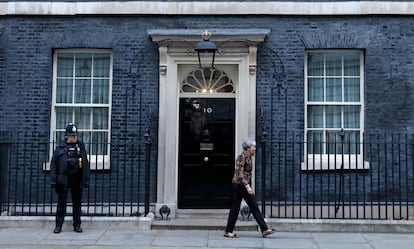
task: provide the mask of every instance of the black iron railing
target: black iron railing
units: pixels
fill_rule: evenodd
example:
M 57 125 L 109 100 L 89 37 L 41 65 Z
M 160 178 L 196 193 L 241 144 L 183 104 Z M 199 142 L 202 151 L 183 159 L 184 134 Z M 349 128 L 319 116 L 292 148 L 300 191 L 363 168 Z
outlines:
M 151 183 L 150 175 L 146 174 L 154 165 L 151 161 L 150 153 L 151 147 L 151 141 L 147 138 L 142 145 L 138 143 L 115 143 L 93 146 L 110 146 L 110 155 L 91 155 L 89 149 L 89 158 L 91 171 L 89 187 L 83 190 L 83 200 L 82 210 L 84 215 L 95 216 L 135 216 L 146 215 L 154 204 L 155 190 L 149 188 L 156 185 Z M 57 197 L 50 185 L 50 165 L 51 152 L 56 144 L 47 142 L 41 143 L 26 135 L 26 138 L 0 143 L 0 162 L 1 176 L 0 180 L 1 192 L 1 210 L 2 214 L 19 216 L 32 215 L 40 216 L 54 214 L 57 202 Z M 68 212 L 71 212 L 70 198 L 68 198 Z M 93 148 L 91 144 L 86 144 L 86 148 Z
M 320 142 L 306 143 L 302 134 L 288 133 L 282 132 L 273 134 L 273 139 L 261 144 L 267 153 L 261 160 L 265 159 L 266 164 L 259 164 L 257 168 L 257 174 L 261 176 L 261 185 L 266 187 L 259 190 L 258 196 L 263 200 L 264 212 L 266 216 L 282 218 L 315 218 L 328 219 L 332 218 L 349 219 L 414 219 L 414 168 L 413 161 L 414 147 L 412 137 L 406 134 L 381 135 L 375 134 L 369 135 L 365 134 L 361 142 L 352 142 L 344 135 L 336 141 L 327 143 Z M 321 150 L 322 147 L 331 149 Z
M 302 134 L 280 132 L 267 135 L 258 146 L 258 152 L 256 156 L 256 192 L 265 216 L 278 218 L 343 219 L 411 219 L 414 215 L 414 153 L 413 136 L 404 134 L 384 135 L 365 135 L 361 142 L 351 142 L 345 137 L 343 141 L 339 139 L 328 144 L 318 143 L 307 143 Z M 149 137 L 145 137 L 138 142 L 130 143 L 122 142 L 109 144 L 109 155 L 90 155 L 91 173 L 89 188 L 84 189 L 82 210 L 86 216 L 126 216 L 147 214 L 156 202 L 156 165 L 154 158 L 155 153 Z M 0 141 L 0 205 L 2 213 L 8 215 L 53 215 L 56 207 L 57 197 L 50 185 L 49 161 L 55 143 L 40 142 L 44 136 L 28 135 L 21 137 L 11 137 Z M 324 150 L 317 147 L 332 148 Z

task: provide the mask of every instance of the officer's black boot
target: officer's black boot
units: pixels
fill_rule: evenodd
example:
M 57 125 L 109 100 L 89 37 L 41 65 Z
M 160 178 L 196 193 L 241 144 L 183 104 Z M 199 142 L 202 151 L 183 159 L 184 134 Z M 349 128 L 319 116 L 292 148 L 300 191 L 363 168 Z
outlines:
M 54 233 L 60 233 L 61 232 L 61 228 L 63 227 L 59 226 L 56 226 L 53 232 Z
M 56 217 L 56 224 L 55 228 L 53 232 L 55 233 L 59 233 L 61 232 L 64 219 L 61 217 Z
M 80 225 L 78 224 L 76 225 L 74 225 L 74 231 L 78 233 L 82 233 L 83 231 Z

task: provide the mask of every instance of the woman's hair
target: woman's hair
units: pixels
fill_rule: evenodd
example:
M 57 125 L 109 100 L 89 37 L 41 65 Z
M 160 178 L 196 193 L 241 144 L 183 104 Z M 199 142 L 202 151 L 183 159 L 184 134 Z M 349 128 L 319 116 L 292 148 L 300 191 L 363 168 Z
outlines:
M 256 142 L 254 140 L 248 139 L 246 140 L 242 143 L 242 146 L 243 150 L 246 150 L 252 146 L 256 146 Z

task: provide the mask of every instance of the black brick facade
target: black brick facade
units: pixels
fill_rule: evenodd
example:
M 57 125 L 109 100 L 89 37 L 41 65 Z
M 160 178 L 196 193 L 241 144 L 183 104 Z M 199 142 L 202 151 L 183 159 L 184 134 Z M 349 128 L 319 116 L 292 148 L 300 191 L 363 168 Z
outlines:
M 113 50 L 112 128 L 113 141 L 121 140 L 127 136 L 143 138 L 133 127 L 137 125 L 144 129 L 147 117 L 151 112 L 153 136 L 153 150 L 157 149 L 158 91 L 158 53 L 146 32 L 149 29 L 200 29 L 200 33 L 206 27 L 213 29 L 240 29 L 249 28 L 272 29 L 264 45 L 276 52 L 281 60 L 286 77 L 282 83 L 286 88 L 287 97 L 272 97 L 271 89 L 279 82 L 273 78 L 274 69 L 266 56 L 259 53 L 257 76 L 257 114 L 261 109 L 266 113 L 274 111 L 274 119 L 270 121 L 277 131 L 289 127 L 290 131 L 304 132 L 304 53 L 306 49 L 363 49 L 365 54 L 364 103 L 364 128 L 366 133 L 414 133 L 414 72 L 413 68 L 414 52 L 414 18 L 410 16 L 338 16 L 334 17 L 322 16 L 307 17 L 253 16 L 244 17 L 238 16 L 161 16 L 75 16 L 71 17 L 41 16 L 4 16 L 0 18 L 0 122 L 0 131 L 13 131 L 38 132 L 48 137 L 50 129 L 50 113 L 52 97 L 52 74 L 53 64 L 52 57 L 54 49 L 65 48 L 104 48 Z M 141 106 L 137 105 L 127 112 L 141 112 L 142 117 L 132 115 L 125 121 L 126 106 L 125 91 L 136 84 L 141 94 L 134 100 L 140 100 Z M 139 77 L 131 73 L 130 66 L 137 53 L 145 55 L 145 61 L 140 65 Z M 152 180 L 156 179 L 156 153 L 152 153 Z M 260 135 L 260 129 L 258 125 L 256 134 Z M 262 164 L 259 157 L 256 165 Z

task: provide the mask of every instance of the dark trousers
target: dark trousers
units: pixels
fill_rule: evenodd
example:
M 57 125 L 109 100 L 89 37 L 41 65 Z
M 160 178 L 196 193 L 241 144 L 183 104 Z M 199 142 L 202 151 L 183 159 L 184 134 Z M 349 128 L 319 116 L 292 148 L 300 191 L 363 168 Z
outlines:
M 71 193 L 72 200 L 73 206 L 72 217 L 73 215 L 73 226 L 80 226 L 81 222 L 80 215 L 81 217 L 81 208 L 82 192 L 82 188 L 78 187 L 70 187 L 72 188 L 66 189 L 68 188 L 64 189 L 63 188 L 57 189 L 58 197 L 58 203 L 56 215 L 56 226 L 61 227 L 64 221 L 65 216 L 66 214 L 67 198 L 69 189 L 70 189 Z
M 229 213 L 226 229 L 226 232 L 233 232 L 239 213 L 242 200 L 243 198 L 249 207 L 250 210 L 259 226 L 262 232 L 268 229 L 268 227 L 259 209 L 254 195 L 250 195 L 242 184 L 233 184 L 233 197 L 232 206 Z

